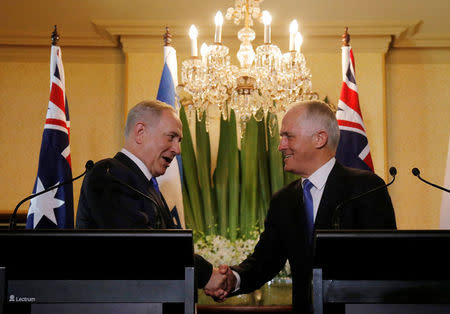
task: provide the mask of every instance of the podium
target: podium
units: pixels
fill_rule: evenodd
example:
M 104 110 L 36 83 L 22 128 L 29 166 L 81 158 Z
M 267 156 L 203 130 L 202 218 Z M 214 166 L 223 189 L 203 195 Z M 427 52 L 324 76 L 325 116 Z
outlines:
M 105 313 L 153 313 L 158 314 L 174 312 L 194 313 L 194 268 L 192 232 L 188 230 L 88 230 L 62 230 L 56 231 L 26 230 L 24 231 L 0 231 L 0 244 L 2 248 L 0 259 L 0 314 L 9 312 L 38 314 Z
M 448 253 L 450 246 L 450 231 L 322 231 L 318 230 L 315 237 L 314 250 L 315 254 L 313 268 L 312 289 L 314 314 L 323 314 L 323 303 L 365 304 L 363 303 L 382 304 L 450 304 L 450 257 Z

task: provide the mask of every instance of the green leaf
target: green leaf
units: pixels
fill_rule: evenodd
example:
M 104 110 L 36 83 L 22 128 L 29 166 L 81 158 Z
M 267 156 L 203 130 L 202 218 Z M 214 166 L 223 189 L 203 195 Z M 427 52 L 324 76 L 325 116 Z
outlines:
M 258 203 L 258 212 L 257 223 L 261 230 L 264 226 L 264 221 L 270 201 L 271 194 L 269 174 L 268 153 L 266 147 L 266 130 L 264 120 L 258 122 L 258 135 L 257 133 L 258 141 L 257 155 L 258 169 L 259 192 Z
M 234 111 L 231 111 L 229 119 L 229 142 L 230 144 L 228 148 L 229 160 L 228 169 L 228 203 L 229 201 L 228 220 L 229 234 L 232 241 L 236 240 L 238 236 L 239 221 L 240 203 L 240 190 L 241 186 L 240 177 L 240 159 L 237 140 L 236 117 Z
M 192 216 L 196 225 L 194 226 L 187 225 L 192 229 L 202 233 L 205 231 L 205 227 L 203 213 L 203 204 L 200 192 L 200 188 L 198 178 L 195 154 L 193 146 L 192 139 L 184 108 L 182 107 L 180 111 L 180 116 L 183 126 L 183 139 L 181 144 L 184 179 L 186 192 L 190 201 L 190 207 L 192 214 L 187 214 Z
M 213 175 L 214 189 L 216 195 L 217 205 L 218 230 L 219 234 L 226 237 L 227 235 L 229 202 L 228 201 L 228 184 L 229 162 L 229 148 L 232 144 L 230 141 L 230 132 L 229 128 L 230 122 L 225 120 L 221 115 L 220 126 L 220 132 L 217 162 L 216 168 Z
M 216 222 L 215 198 L 212 191 L 211 176 L 211 165 L 210 144 L 209 135 L 206 130 L 206 114 L 204 114 L 200 122 L 197 119 L 196 126 L 197 168 L 198 180 L 201 188 L 200 190 L 203 201 L 203 209 L 205 220 L 205 234 L 216 234 L 217 227 Z
M 189 197 L 187 190 L 186 184 L 186 180 L 183 180 L 182 189 L 183 204 L 185 221 L 187 228 L 194 230 L 198 230 L 196 226 L 194 217 Z
M 278 150 L 280 139 L 277 118 L 276 114 L 269 113 L 267 119 L 268 119 L 267 128 L 267 133 L 269 157 L 270 181 L 271 187 L 271 191 L 272 195 L 283 187 L 284 185 L 283 163 L 281 154 Z M 272 123 L 272 135 L 269 131 L 269 127 Z
M 241 190 L 240 209 L 240 223 L 242 234 L 242 236 L 249 237 L 252 230 L 253 231 L 257 221 L 257 211 L 258 205 L 257 203 L 258 191 L 258 128 L 257 123 L 253 117 L 247 123 L 245 134 L 241 142 L 241 182 L 242 186 Z

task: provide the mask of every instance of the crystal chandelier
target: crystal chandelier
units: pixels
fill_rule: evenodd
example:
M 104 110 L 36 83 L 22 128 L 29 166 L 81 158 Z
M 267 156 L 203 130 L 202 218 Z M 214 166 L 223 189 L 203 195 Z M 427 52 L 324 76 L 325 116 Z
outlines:
M 219 10 L 215 17 L 215 30 L 214 43 L 210 45 L 202 44 L 199 58 L 197 47 L 197 40 L 198 32 L 195 26 L 191 26 L 189 33 L 191 40 L 191 57 L 182 63 L 182 84 L 186 92 L 192 96 L 192 102 L 188 107 L 188 111 L 196 111 L 199 120 L 210 106 L 218 106 L 224 119 L 228 118 L 230 110 L 234 110 L 243 132 L 246 124 L 252 116 L 259 122 L 266 117 L 268 112 L 276 113 L 285 111 L 287 106 L 291 103 L 302 100 L 317 99 L 317 94 L 312 92 L 310 71 L 306 66 L 305 58 L 300 50 L 303 39 L 298 29 L 298 24 L 296 20 L 291 23 L 290 28 L 289 51 L 283 54 L 277 46 L 271 43 L 271 15 L 266 11 L 260 12 L 259 4 L 264 0 L 235 0 L 235 7 L 228 9 L 226 16 L 228 20 L 233 20 L 237 25 L 244 19 L 244 26 L 238 33 L 238 38 L 241 42 L 237 57 L 240 67 L 230 64 L 229 48 L 223 44 L 221 38 L 223 19 L 223 14 Z M 251 27 L 253 23 L 253 18 L 258 19 L 264 24 L 264 44 L 257 47 L 255 52 L 251 43 L 255 38 L 255 32 Z

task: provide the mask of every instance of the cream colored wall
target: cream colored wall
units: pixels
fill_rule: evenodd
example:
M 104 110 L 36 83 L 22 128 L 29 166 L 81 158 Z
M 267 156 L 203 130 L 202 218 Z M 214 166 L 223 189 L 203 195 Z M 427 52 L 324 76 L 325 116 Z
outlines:
M 0 137 L 1 141 L 0 154 L 1 162 L 0 188 L 2 195 L 0 202 L 0 213 L 10 213 L 20 200 L 31 193 L 36 176 L 39 154 L 49 95 L 49 69 L 50 47 L 8 47 L 2 46 L 0 50 Z M 72 169 L 74 177 L 83 172 L 86 161 L 90 159 L 95 161 L 111 156 L 121 147 L 123 122 L 124 72 L 124 58 L 120 49 L 104 48 L 85 48 L 61 47 L 66 80 L 66 91 L 70 110 L 71 130 L 71 147 Z M 74 199 L 76 208 L 78 201 L 81 179 L 74 184 Z M 20 213 L 28 212 L 28 203 L 21 205 Z
M 385 106 L 384 91 L 385 86 L 384 59 L 383 53 L 377 52 L 375 53 L 359 52 L 356 48 L 354 52 L 356 67 L 356 80 L 359 92 L 360 105 L 363 116 L 372 156 L 374 164 L 375 172 L 386 180 L 385 132 L 381 131 L 385 128 L 383 119 Z M 320 96 L 321 101 L 327 95 L 331 103 L 337 106 L 341 90 L 342 81 L 341 58 L 341 52 L 340 47 L 337 43 L 335 52 L 319 53 L 306 53 L 307 66 L 311 69 L 313 88 Z
M 355 47 L 356 70 L 361 105 L 377 174 L 386 179 L 385 169 L 393 164 L 400 171 L 397 180 L 390 190 L 396 212 L 399 229 L 431 229 L 439 227 L 439 211 L 442 193 L 418 181 L 409 173 L 413 166 L 419 167 L 424 177 L 443 185 L 447 145 L 450 132 L 448 120 L 450 107 L 449 102 L 450 54 L 448 49 L 403 49 L 391 48 L 385 59 L 381 52 L 358 51 Z M 129 106 L 145 98 L 155 98 L 162 69 L 162 50 L 142 52 L 123 52 L 118 48 L 82 48 L 62 47 L 71 120 L 71 145 L 74 176 L 81 173 L 87 159 L 98 160 L 112 155 L 121 148 L 126 99 L 130 102 Z M 0 213 L 11 212 L 18 201 L 30 193 L 35 179 L 44 120 L 48 99 L 49 74 L 48 70 L 49 48 L 0 47 L 0 139 L 1 176 L 0 187 L 4 193 L 0 203 Z M 340 46 L 336 44 L 336 51 L 316 52 L 305 52 L 307 63 L 313 76 L 313 88 L 323 97 L 328 96 L 333 103 L 337 105 L 341 84 Z M 213 165 L 217 148 L 218 128 L 213 126 L 210 135 L 213 154 Z M 185 47 L 177 46 L 179 71 L 186 56 Z M 377 128 L 387 123 L 387 143 Z M 77 205 L 81 181 L 74 185 L 74 198 Z M 28 207 L 25 203 L 20 211 L 25 213 Z M 139 60 L 148 64 L 139 67 Z M 387 119 L 382 120 L 384 109 Z
M 394 204 L 399 228 L 404 229 L 438 229 L 439 225 L 442 191 L 424 184 L 411 174 L 411 169 L 416 166 L 420 169 L 422 178 L 443 186 L 450 131 L 450 49 L 395 49 L 387 55 L 387 115 L 388 137 L 388 157 L 389 163 L 396 166 L 399 172 L 397 180 L 390 189 L 391 196 Z

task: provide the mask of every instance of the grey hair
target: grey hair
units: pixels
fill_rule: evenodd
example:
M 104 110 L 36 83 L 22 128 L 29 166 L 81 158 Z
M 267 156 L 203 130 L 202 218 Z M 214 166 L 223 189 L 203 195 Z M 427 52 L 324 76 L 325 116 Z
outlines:
M 152 100 L 148 101 L 143 101 L 134 106 L 129 112 L 127 118 L 125 128 L 125 135 L 127 138 L 136 123 L 146 118 L 146 122 L 150 124 L 150 127 L 157 123 L 161 115 L 164 110 L 170 110 L 176 113 L 175 109 L 169 105 L 163 102 L 156 100 Z
M 302 107 L 306 110 L 303 116 L 303 121 L 307 122 L 312 132 L 316 132 L 320 129 L 324 129 L 328 135 L 328 144 L 329 148 L 335 152 L 339 143 L 340 132 L 337 120 L 335 114 L 329 106 L 325 103 L 321 101 L 306 101 L 295 104 Z

